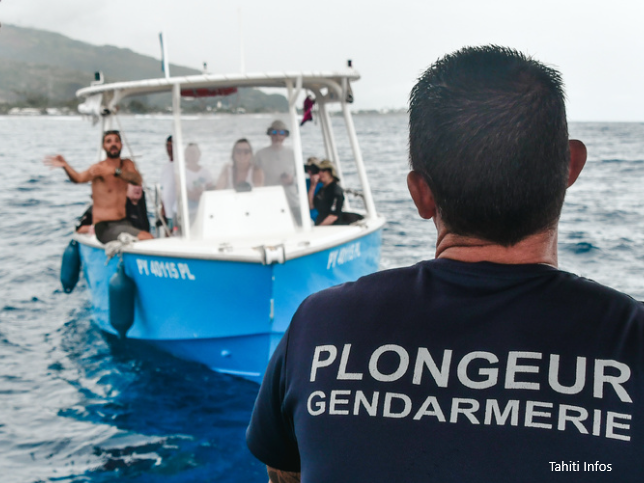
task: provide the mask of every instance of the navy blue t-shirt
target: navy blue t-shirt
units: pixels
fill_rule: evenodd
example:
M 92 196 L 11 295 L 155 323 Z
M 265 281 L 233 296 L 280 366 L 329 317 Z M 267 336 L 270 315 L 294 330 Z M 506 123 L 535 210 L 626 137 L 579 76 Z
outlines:
M 488 263 L 465 263 L 442 259 L 379 273 L 312 295 L 302 303 L 269 364 L 247 433 L 248 446 L 257 458 L 276 469 L 302 472 L 302 482 L 447 482 L 644 481 L 644 306 L 623 294 L 586 279 L 543 265 L 503 265 Z

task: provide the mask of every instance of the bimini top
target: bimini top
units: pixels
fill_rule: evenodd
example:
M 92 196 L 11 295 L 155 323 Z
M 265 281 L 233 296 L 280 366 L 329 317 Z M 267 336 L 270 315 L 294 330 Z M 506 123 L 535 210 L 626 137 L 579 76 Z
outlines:
M 307 232 L 312 229 L 305 176 L 302 167 L 304 163 L 296 104 L 303 91 L 309 91 L 315 99 L 319 109 L 326 157 L 333 161 L 342 176 L 341 166 L 326 104 L 339 103 L 344 114 L 345 124 L 352 148 L 357 173 L 361 183 L 367 221 L 378 219 L 368 182 L 352 119 L 348 107 L 353 101 L 351 83 L 361 78 L 359 73 L 350 66 L 341 71 L 277 72 L 222 74 L 203 74 L 187 76 L 167 77 L 105 84 L 97 82 L 90 86 L 77 91 L 77 96 L 85 99 L 77 108 L 81 114 L 91 116 L 95 124 L 100 118 L 103 132 L 111 129 L 112 118 L 116 118 L 119 104 L 125 97 L 158 93 L 172 93 L 172 108 L 174 120 L 173 140 L 174 158 L 177 163 L 180 194 L 181 219 L 190 220 L 186 183 L 181 123 L 181 97 L 196 97 L 225 96 L 235 93 L 240 88 L 285 88 L 288 103 L 297 187 L 297 200 L 298 218 L 301 222 L 301 229 Z M 208 226 L 195 222 L 194 234 L 203 238 L 209 233 Z M 193 229 L 190 223 L 182 225 L 182 234 L 190 241 Z M 279 212 L 289 213 L 291 205 Z M 278 195 L 285 196 L 281 188 Z M 277 202 L 268 205 L 277 206 Z
M 172 91 L 174 85 L 179 84 L 182 89 L 221 89 L 241 87 L 282 87 L 295 86 L 316 91 L 326 88 L 330 94 L 337 94 L 328 97 L 327 101 L 340 100 L 345 89 L 343 84 L 358 80 L 360 76 L 358 72 L 350 68 L 342 72 L 276 72 L 239 74 L 204 74 L 187 76 L 165 77 L 144 80 L 119 82 L 106 84 L 98 84 L 77 90 L 76 97 L 88 97 L 103 93 L 119 92 L 119 98 L 135 95 L 139 95 Z

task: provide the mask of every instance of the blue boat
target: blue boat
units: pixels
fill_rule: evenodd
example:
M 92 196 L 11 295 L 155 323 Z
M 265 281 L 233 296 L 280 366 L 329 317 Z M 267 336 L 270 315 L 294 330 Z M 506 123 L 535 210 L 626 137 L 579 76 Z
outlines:
M 147 342 L 177 357 L 202 363 L 214 370 L 260 382 L 269 359 L 300 303 L 310 294 L 376 271 L 379 265 L 382 228 L 386 220 L 376 212 L 349 108 L 352 98 L 351 83 L 360 77 L 350 66 L 345 72 L 214 75 L 209 74 L 108 84 L 97 83 L 77 93 L 85 99 L 84 112 L 101 120 L 101 133 L 112 128 L 119 103 L 128 96 L 166 92 L 173 94 L 174 152 L 179 190 L 178 219 L 191 221 L 180 223 L 180 236 L 170 236 L 121 246 L 119 254 L 108 260 L 105 248 L 93 235 L 75 234 L 74 239 L 78 244 L 82 269 L 91 297 L 94 321 L 102 331 Z M 195 213 L 188 212 L 181 105 L 181 93 L 212 95 L 231 92 L 240 87 L 280 87 L 286 90 L 300 212 L 295 214 L 282 186 L 264 186 L 242 191 L 227 189 L 203 191 Z M 359 194 L 350 207 L 354 221 L 346 225 L 313 226 L 309 211 L 298 115 L 295 104 L 306 94 L 315 97 L 326 157 L 335 163 L 342 179 L 342 168 L 350 165 L 361 185 L 353 191 Z M 340 160 L 327 106 L 334 103 L 341 107 L 354 158 Z M 118 275 L 130 284 L 118 294 L 109 287 Z M 130 320 L 123 329 L 116 317 Z

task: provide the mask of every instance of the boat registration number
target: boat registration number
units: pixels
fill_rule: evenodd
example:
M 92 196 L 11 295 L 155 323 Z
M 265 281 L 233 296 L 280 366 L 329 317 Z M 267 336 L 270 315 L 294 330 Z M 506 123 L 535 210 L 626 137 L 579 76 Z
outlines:
M 357 242 L 337 250 L 330 251 L 327 264 L 327 270 L 351 261 L 361 256 L 360 247 L 360 242 Z
M 190 271 L 189 265 L 185 263 L 163 262 L 165 261 L 151 260 L 150 261 L 143 259 L 136 259 L 139 275 L 154 276 L 161 278 L 166 278 L 190 280 L 195 280 L 195 276 Z

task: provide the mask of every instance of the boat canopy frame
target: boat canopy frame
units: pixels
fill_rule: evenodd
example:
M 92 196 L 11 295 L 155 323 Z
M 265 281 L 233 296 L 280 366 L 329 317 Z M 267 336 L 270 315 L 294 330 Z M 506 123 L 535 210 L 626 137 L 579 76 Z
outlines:
M 296 103 L 302 91 L 307 90 L 315 94 L 326 155 L 335 165 L 342 179 L 342 169 L 327 104 L 340 103 L 361 187 L 367 218 L 376 218 L 377 214 L 349 106 L 353 99 L 351 82 L 360 79 L 359 73 L 351 68 L 342 72 L 294 72 L 226 75 L 218 74 L 207 74 L 171 77 L 93 85 L 77 91 L 76 95 L 92 101 L 87 104 L 94 106 L 93 112 L 83 112 L 101 118 L 102 132 L 113 128 L 112 117 L 117 113 L 119 103 L 127 97 L 159 93 L 172 93 L 174 156 L 179 168 L 180 195 L 183 224 L 183 237 L 191 239 L 186 186 L 181 119 L 181 89 L 188 87 L 192 89 L 209 88 L 286 88 L 296 168 L 303 166 L 302 143 Z M 303 169 L 296 169 L 298 192 L 303 230 L 307 231 L 312 229 L 308 206 L 308 197 Z

